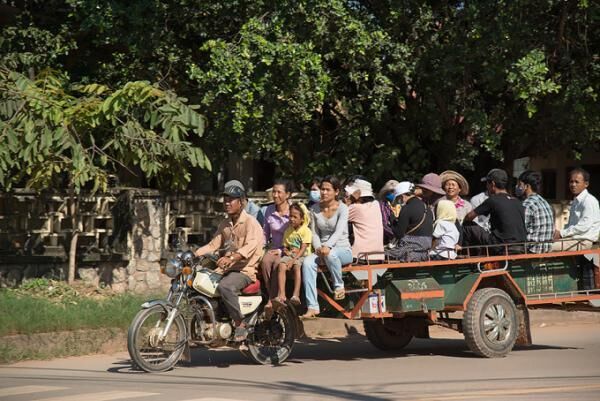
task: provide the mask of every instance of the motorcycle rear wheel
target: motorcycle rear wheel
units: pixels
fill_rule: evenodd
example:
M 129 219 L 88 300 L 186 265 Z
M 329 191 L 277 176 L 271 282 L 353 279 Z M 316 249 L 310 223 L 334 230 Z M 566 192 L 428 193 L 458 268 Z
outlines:
M 156 305 L 147 309 L 140 310 L 133 320 L 129 328 L 128 335 L 128 348 L 129 354 L 135 364 L 143 370 L 150 373 L 167 371 L 173 368 L 180 358 L 184 350 L 187 339 L 187 335 L 185 321 L 180 313 L 176 316 L 164 340 L 159 341 L 159 336 L 166 324 L 168 312 L 161 305 Z
M 275 312 L 269 320 L 265 320 L 264 312 L 260 317 L 254 328 L 253 332 L 248 338 L 248 355 L 255 363 L 265 365 L 270 364 L 277 365 L 285 362 L 291 353 L 295 339 L 295 326 L 292 315 L 289 310 L 282 308 Z

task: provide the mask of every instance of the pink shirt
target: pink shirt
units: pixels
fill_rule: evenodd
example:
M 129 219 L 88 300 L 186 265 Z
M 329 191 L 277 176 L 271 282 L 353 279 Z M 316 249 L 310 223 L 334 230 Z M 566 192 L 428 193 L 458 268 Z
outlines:
M 349 223 L 351 223 L 353 228 L 354 242 L 352 246 L 352 254 L 355 259 L 362 253 L 367 252 L 381 252 L 381 254 L 375 254 L 369 255 L 369 259 L 374 260 L 380 260 L 384 258 L 383 251 L 384 251 L 383 236 L 384 232 L 383 228 L 382 217 L 378 200 L 362 204 L 351 204 L 349 207 Z M 364 259 L 364 254 L 361 258 Z

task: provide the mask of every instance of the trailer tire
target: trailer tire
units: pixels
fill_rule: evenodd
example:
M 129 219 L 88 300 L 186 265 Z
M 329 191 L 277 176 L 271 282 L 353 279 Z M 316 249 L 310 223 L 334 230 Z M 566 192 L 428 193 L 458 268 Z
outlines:
M 402 320 L 395 319 L 393 320 L 384 320 L 379 319 L 375 320 L 363 320 L 363 324 L 366 336 L 372 345 L 381 350 L 386 351 L 399 351 L 409 344 L 413 337 L 413 333 L 409 330 Z
M 476 291 L 468 303 L 464 314 L 462 323 L 465 339 L 470 350 L 481 357 L 494 358 L 505 357 L 512 349 L 516 343 L 518 329 L 517 312 L 514 302 L 506 292 L 497 288 L 484 288 Z

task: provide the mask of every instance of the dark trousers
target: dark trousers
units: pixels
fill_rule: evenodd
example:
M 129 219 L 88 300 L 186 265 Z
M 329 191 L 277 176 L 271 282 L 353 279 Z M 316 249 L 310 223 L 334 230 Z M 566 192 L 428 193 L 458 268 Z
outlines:
M 485 230 L 480 226 L 476 224 L 463 225 L 463 246 L 492 245 L 503 245 L 504 243 L 499 239 L 489 232 Z M 476 250 L 476 253 L 471 249 L 471 255 L 487 255 L 488 251 L 490 255 L 501 255 L 506 253 L 513 254 L 524 253 L 524 246 L 520 244 L 518 245 L 508 245 L 508 247 L 503 246 L 495 247 L 489 247 L 487 253 L 485 249 Z
M 266 252 L 262 259 L 261 264 L 261 269 L 263 280 L 265 286 L 270 299 L 277 297 L 279 292 L 278 283 L 277 269 L 279 265 L 281 259 L 281 255 L 276 255 Z
M 239 302 L 239 297 L 238 295 L 241 290 L 253 282 L 248 276 L 240 272 L 234 271 L 226 274 L 219 283 L 218 289 L 227 310 L 230 316 L 234 321 L 239 322 L 243 320 L 243 315 L 240 309 Z

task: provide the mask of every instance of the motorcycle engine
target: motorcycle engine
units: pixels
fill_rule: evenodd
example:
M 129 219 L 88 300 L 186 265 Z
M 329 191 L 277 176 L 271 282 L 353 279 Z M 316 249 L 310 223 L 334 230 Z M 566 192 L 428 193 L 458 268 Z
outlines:
M 212 324 L 207 324 L 203 325 L 203 329 L 202 333 L 204 338 L 212 341 L 217 340 L 225 340 L 231 337 L 232 333 L 233 333 L 233 329 L 231 324 L 227 322 L 216 322 L 216 328 L 217 338 L 214 337 L 213 327 Z
M 219 302 L 211 298 L 209 301 L 215 314 L 216 322 L 214 323 L 210 320 L 208 312 L 205 306 L 201 304 L 197 304 L 199 307 L 196 315 L 193 320 L 192 338 L 206 343 L 210 343 L 210 346 L 219 346 L 224 345 L 226 341 L 233 335 L 233 327 L 231 323 L 227 321 L 222 321 L 224 317 L 224 312 Z M 213 325 L 215 329 L 213 332 Z
M 221 323 L 217 323 L 217 332 L 220 338 L 225 340 L 230 338 L 233 332 L 233 328 L 231 324 L 228 322 L 224 322 L 226 323 L 219 322 Z

